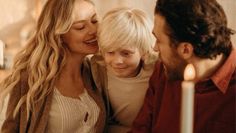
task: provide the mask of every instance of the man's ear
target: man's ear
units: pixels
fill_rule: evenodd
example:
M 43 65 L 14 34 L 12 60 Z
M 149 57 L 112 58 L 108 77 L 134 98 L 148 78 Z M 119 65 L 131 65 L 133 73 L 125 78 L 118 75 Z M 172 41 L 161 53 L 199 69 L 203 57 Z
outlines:
M 191 58 L 194 53 L 193 52 L 193 47 L 191 43 L 183 42 L 182 42 L 178 45 L 177 50 L 178 53 L 182 58 L 187 60 L 187 59 Z

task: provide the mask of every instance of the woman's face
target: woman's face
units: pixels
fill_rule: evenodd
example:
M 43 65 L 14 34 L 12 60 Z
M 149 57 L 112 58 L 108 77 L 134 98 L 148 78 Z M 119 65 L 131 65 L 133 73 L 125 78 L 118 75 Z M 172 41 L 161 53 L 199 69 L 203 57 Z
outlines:
M 66 33 L 62 35 L 63 42 L 66 44 L 71 54 L 72 54 L 86 55 L 95 53 L 98 51 L 97 36 L 96 38 L 97 28 L 97 17 L 96 12 L 94 7 L 95 6 L 90 3 L 86 1 L 81 0 L 77 0 L 75 3 L 73 13 L 74 21 L 69 31 Z

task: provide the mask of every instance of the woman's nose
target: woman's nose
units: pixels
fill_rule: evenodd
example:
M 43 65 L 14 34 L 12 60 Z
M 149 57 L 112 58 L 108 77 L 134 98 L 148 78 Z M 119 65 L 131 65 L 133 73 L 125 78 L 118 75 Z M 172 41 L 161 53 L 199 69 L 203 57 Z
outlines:
M 97 27 L 98 29 L 97 24 L 92 24 L 91 22 L 90 27 L 89 34 L 92 35 L 96 34 L 97 32 Z

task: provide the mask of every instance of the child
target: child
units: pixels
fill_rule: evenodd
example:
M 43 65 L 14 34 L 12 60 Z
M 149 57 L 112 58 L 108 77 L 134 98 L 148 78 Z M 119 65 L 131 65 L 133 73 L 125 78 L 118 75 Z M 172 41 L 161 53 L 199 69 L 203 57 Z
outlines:
M 104 97 L 106 102 L 107 112 L 109 116 L 108 127 L 108 132 L 115 133 L 126 133 L 130 128 L 143 103 L 148 85 L 149 78 L 153 71 L 153 67 L 157 57 L 157 53 L 154 52 L 152 47 L 154 46 L 155 40 L 152 34 L 152 22 L 144 12 L 138 9 L 124 8 L 118 8 L 110 11 L 105 15 L 99 27 L 98 40 L 101 55 L 94 55 L 91 60 L 92 66 L 92 73 L 95 80 L 95 83 L 100 90 Z

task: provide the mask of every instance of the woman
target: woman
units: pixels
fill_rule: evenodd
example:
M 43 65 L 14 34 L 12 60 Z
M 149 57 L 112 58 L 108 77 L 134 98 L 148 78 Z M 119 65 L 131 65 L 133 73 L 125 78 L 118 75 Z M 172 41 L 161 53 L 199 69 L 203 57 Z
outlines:
M 152 34 L 152 22 L 142 10 L 129 8 L 118 8 L 110 11 L 105 15 L 99 27 L 99 47 L 102 55 L 96 55 L 91 58 L 92 66 L 92 72 L 96 84 L 103 94 L 105 98 L 109 117 L 108 129 L 109 133 L 126 133 L 130 128 L 134 119 L 137 115 L 142 105 L 148 86 L 148 80 L 153 71 L 154 64 L 157 59 L 157 54 L 152 50 L 155 42 L 154 36 Z
M 38 22 L 35 34 L 25 49 L 20 52 L 17 56 L 11 75 L 6 78 L 1 84 L 0 99 L 1 102 L 9 92 L 10 96 L 7 110 L 6 119 L 3 124 L 1 131 L 3 133 L 15 132 L 26 133 L 38 133 L 45 132 L 49 133 L 56 132 L 72 132 L 85 133 L 89 132 L 93 133 L 97 132 L 99 133 L 103 132 L 105 115 L 103 102 L 97 90 L 94 86 L 90 71 L 90 65 L 85 55 L 96 53 L 98 49 L 96 36 L 97 26 L 97 21 L 95 9 L 91 1 L 87 0 L 48 0 L 44 7 Z

